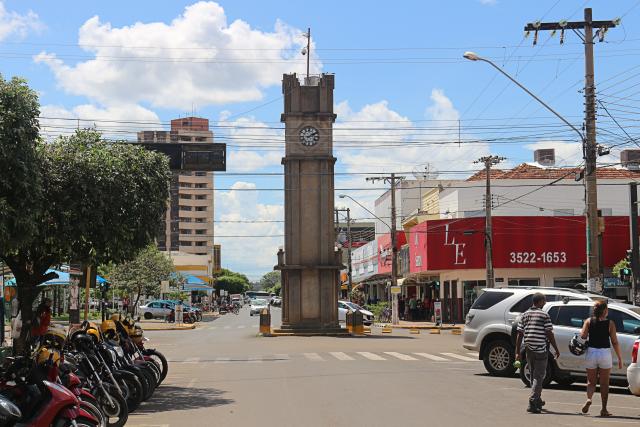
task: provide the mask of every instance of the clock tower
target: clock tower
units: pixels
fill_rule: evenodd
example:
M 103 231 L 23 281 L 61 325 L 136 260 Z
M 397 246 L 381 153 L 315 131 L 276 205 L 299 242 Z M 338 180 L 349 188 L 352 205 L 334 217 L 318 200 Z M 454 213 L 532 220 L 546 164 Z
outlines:
M 282 311 L 282 331 L 303 333 L 307 332 L 339 333 L 337 302 L 338 298 L 339 272 L 343 267 L 335 247 L 334 208 L 334 167 L 332 126 L 336 118 L 333 109 L 334 74 L 306 77 L 303 85 L 296 74 L 283 75 L 284 111 L 280 120 L 285 123 L 285 157 L 281 160 L 284 167 L 285 207 L 285 234 L 284 251 L 279 253 L 277 269 L 281 271 L 283 300 Z

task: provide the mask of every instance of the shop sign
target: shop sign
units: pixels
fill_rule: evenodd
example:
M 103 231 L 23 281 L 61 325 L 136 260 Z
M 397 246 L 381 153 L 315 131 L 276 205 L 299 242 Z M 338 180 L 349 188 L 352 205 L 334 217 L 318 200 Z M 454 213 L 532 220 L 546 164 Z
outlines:
M 442 302 L 440 301 L 435 301 L 434 304 L 434 320 L 436 324 L 441 324 L 442 322 Z
M 393 286 L 391 287 L 390 288 L 390 293 L 393 294 L 400 294 L 401 292 L 401 286 Z

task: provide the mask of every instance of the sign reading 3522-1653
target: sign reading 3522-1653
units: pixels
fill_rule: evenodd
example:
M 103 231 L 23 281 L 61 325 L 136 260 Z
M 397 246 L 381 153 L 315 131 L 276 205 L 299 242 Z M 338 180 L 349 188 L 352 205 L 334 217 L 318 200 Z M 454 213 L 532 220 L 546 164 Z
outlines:
M 548 264 L 567 263 L 567 256 L 566 252 L 542 252 L 540 253 L 531 251 L 533 252 L 510 252 L 510 263 L 515 264 L 529 264 L 544 263 Z

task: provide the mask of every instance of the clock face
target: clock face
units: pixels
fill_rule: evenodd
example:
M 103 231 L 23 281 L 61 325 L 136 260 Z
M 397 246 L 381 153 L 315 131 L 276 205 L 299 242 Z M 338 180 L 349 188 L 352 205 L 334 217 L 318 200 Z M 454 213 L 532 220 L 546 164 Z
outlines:
M 311 146 L 316 145 L 319 140 L 319 133 L 317 129 L 310 126 L 308 126 L 301 129 L 299 133 L 301 143 L 306 146 Z

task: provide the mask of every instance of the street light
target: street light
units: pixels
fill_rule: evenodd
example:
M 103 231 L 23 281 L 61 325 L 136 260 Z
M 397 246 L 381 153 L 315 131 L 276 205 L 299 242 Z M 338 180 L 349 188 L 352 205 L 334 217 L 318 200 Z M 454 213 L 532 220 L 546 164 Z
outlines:
M 524 86 L 512 77 L 500 67 L 491 61 L 485 58 L 481 57 L 474 52 L 468 51 L 463 54 L 463 58 L 473 61 L 480 61 L 485 62 L 489 64 L 526 92 L 528 94 L 535 99 L 546 108 L 555 115 L 578 134 L 583 144 L 586 140 L 583 134 L 573 125 L 543 101 L 530 91 Z

